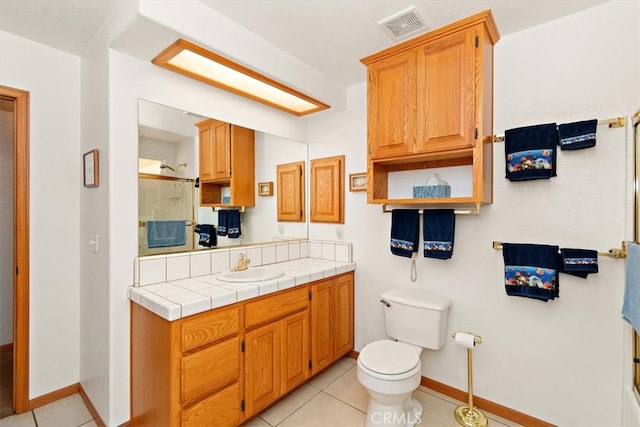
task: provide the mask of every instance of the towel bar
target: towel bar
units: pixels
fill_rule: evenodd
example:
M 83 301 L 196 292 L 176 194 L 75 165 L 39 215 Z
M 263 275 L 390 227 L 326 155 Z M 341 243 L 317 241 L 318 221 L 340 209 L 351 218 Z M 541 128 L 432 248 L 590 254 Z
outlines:
M 185 224 L 185 226 L 191 226 L 195 225 L 195 222 L 193 221 L 186 221 Z M 146 227 L 146 221 L 139 221 L 139 227 Z
M 240 211 L 238 212 L 244 213 L 245 211 L 245 206 L 241 206 L 241 207 L 219 207 L 212 207 L 212 209 L 215 213 L 215 211 L 226 210 L 232 210 L 236 209 Z
M 475 207 L 474 209 L 462 210 L 454 210 L 454 214 L 459 215 L 479 215 L 480 213 L 481 203 L 475 203 Z M 382 204 L 382 212 L 385 213 L 391 213 L 393 209 L 388 209 L 389 205 L 385 204 Z M 419 209 L 419 214 L 423 214 L 424 210 L 426 209 Z M 406 209 L 410 209 L 409 207 L 405 207 Z
M 598 121 L 598 125 L 603 125 L 607 124 L 611 128 L 615 128 L 624 127 L 626 122 L 624 117 L 618 117 L 614 118 L 608 119 L 603 119 Z M 504 135 L 494 135 L 492 139 L 494 143 L 500 142 L 504 142 L 505 138 Z
M 618 259 L 622 259 L 626 258 L 626 242 L 622 240 L 620 249 L 616 248 L 609 249 L 609 252 L 598 252 L 598 256 L 606 256 L 612 258 Z M 492 245 L 493 249 L 498 250 L 502 250 L 503 246 L 502 242 L 497 241 L 493 241 Z

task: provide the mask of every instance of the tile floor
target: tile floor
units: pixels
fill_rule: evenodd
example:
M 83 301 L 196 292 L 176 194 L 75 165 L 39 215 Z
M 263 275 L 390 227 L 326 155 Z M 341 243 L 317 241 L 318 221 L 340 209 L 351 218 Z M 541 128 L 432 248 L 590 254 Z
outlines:
M 365 389 L 357 382 L 355 359 L 344 358 L 272 407 L 246 424 L 247 427 L 306 427 L 359 427 L 364 425 L 368 396 Z M 96 426 L 80 396 L 76 394 L 20 415 L 0 419 L 0 427 L 91 427 Z M 453 417 L 454 408 L 463 403 L 420 386 L 413 396 L 422 403 L 424 410 L 421 425 L 439 427 L 459 427 Z M 516 427 L 520 425 L 485 412 L 491 427 Z

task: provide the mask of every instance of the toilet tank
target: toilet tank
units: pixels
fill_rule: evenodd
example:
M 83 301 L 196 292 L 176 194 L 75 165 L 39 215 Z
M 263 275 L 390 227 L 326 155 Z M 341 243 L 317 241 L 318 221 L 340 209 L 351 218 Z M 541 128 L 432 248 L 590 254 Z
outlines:
M 395 288 L 385 291 L 382 295 L 382 301 L 384 305 L 384 311 L 386 330 L 388 336 L 397 340 L 430 349 L 439 349 L 444 345 L 446 334 L 448 312 L 451 302 L 449 298 L 416 288 Z

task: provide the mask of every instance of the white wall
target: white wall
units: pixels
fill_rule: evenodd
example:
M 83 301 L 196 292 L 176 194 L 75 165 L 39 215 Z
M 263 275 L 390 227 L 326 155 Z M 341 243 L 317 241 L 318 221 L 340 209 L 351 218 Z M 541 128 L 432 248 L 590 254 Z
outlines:
M 623 345 L 630 335 L 620 316 L 623 291 L 624 261 L 600 258 L 600 272 L 586 280 L 562 274 L 560 278 L 560 298 L 548 303 L 505 295 L 502 253 L 491 248 L 492 241 L 543 243 L 607 250 L 625 240 L 626 130 L 598 127 L 598 145 L 592 150 L 558 153 L 558 177 L 547 181 L 509 182 L 504 177 L 504 145 L 494 145 L 494 203 L 476 216 L 456 216 L 455 256 L 449 261 L 418 258 L 418 282 L 410 282 L 410 260 L 389 254 L 390 215 L 381 213 L 380 206 L 366 204 L 366 194 L 346 192 L 345 240 L 353 242 L 356 271 L 356 349 L 385 336 L 379 294 L 391 286 L 419 286 L 452 298 L 448 330 L 468 330 L 483 336 L 485 342 L 474 351 L 474 394 L 554 424 L 565 426 L 621 426 L 623 371 Z M 565 123 L 588 118 L 609 118 L 633 113 L 638 107 L 640 88 L 640 52 L 629 47 L 629 41 L 638 40 L 639 4 L 632 2 L 611 2 L 553 22 L 502 38 L 495 49 L 494 133 L 501 134 L 508 128 L 547 122 Z M 310 158 L 346 153 L 346 174 L 366 170 L 366 88 L 361 85 L 350 88 L 347 111 L 311 121 L 309 130 Z M 440 351 L 423 351 L 423 375 L 466 391 L 466 352 L 449 339 Z M 310 239 L 335 238 L 335 225 L 310 224 Z
M 82 187 L 80 136 L 80 62 L 79 58 L 4 32 L 0 32 L 0 84 L 30 92 L 30 198 L 30 284 L 29 397 L 34 398 L 59 389 L 79 381 L 79 255 L 78 251 L 79 233 L 79 200 Z

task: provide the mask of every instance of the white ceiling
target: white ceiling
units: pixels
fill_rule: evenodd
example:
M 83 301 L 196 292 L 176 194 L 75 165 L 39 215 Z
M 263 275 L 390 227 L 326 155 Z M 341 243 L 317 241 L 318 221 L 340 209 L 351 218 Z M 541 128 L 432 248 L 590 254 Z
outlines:
M 395 44 L 378 26 L 379 22 L 414 6 L 427 25 L 427 30 L 437 28 L 486 9 L 491 9 L 502 36 L 553 20 L 605 2 L 604 0 L 374 0 L 201 0 L 205 4 L 278 47 L 346 86 L 366 81 L 365 68 L 359 63 L 359 59 Z M 0 0 L 0 29 L 80 56 L 84 47 L 114 7 L 125 0 Z

